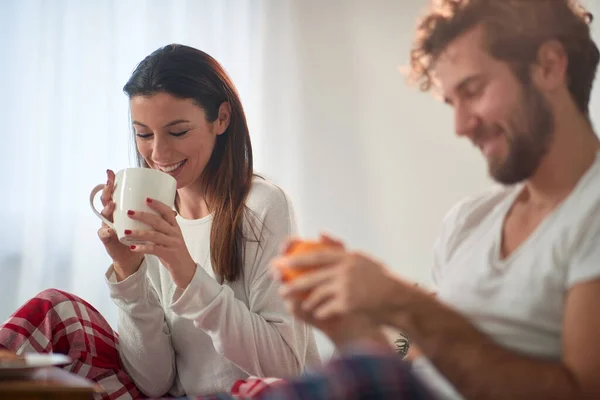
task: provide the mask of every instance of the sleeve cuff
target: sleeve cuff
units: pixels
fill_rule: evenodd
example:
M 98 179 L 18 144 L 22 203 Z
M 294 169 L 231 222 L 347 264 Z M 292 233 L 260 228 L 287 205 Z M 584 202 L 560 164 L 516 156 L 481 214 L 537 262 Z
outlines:
M 170 308 L 176 314 L 184 318 L 194 320 L 198 320 L 214 301 L 222 290 L 222 285 L 215 281 L 201 266 L 197 264 L 195 273 L 191 281 L 185 290 L 178 288 L 174 292 Z
M 105 279 L 109 290 L 110 297 L 115 300 L 121 300 L 128 303 L 137 301 L 146 294 L 146 287 L 147 261 L 145 257 L 144 260 L 137 271 L 122 281 L 118 282 L 117 283 L 115 271 L 112 265 L 109 267 L 105 275 Z

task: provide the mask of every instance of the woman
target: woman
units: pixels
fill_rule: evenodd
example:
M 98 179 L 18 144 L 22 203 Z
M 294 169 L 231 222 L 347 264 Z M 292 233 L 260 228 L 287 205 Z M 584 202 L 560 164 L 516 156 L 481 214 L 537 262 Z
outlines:
M 148 206 L 158 212 L 159 216 L 134 210 L 129 211 L 130 217 L 151 225 L 152 230 L 125 232 L 133 238 L 154 243 L 128 247 L 120 243 L 112 230 L 103 224 L 98 234 L 113 262 L 106 274 L 111 297 L 119 308 L 118 351 L 126 374 L 116 371 L 121 382 L 130 377 L 144 394 L 155 397 L 166 395 L 197 395 L 228 391 L 235 381 L 249 376 L 293 376 L 301 373 L 305 366 L 319 362 L 312 330 L 287 313 L 277 292 L 278 284 L 269 277 L 269 263 L 287 237 L 295 232 L 295 220 L 286 196 L 279 188 L 253 174 L 251 143 L 245 117 L 237 92 L 223 68 L 206 53 L 183 45 L 169 45 L 154 52 L 139 64 L 124 88 L 130 100 L 131 115 L 139 164 L 143 167 L 158 169 L 173 176 L 177 180 L 176 214 L 166 205 L 148 198 Z M 110 219 L 115 208 L 111 195 L 114 188 L 114 173 L 109 169 L 107 185 L 102 195 L 103 215 Z M 15 350 L 2 336 L 0 329 L 0 344 Z M 58 297 L 69 295 L 53 292 L 45 296 Z M 23 308 L 15 315 L 23 316 Z

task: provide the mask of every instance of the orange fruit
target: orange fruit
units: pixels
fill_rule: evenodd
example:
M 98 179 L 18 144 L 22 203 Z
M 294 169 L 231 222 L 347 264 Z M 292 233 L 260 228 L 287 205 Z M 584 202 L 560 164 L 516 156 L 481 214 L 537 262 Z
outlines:
M 317 241 L 303 240 L 294 243 L 285 253 L 286 256 L 291 256 L 307 254 L 318 251 L 329 250 L 334 248 L 332 245 Z M 315 270 L 315 269 L 319 268 L 319 265 L 297 268 L 288 267 L 280 265 L 278 268 L 282 276 L 283 282 L 288 282 L 293 280 L 300 276 Z

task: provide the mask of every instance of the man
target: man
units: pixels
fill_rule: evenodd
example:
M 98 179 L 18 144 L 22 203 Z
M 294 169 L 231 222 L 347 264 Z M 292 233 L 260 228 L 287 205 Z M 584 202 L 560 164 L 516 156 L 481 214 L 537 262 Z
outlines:
M 432 296 L 391 273 L 385 266 L 367 256 L 339 249 L 300 256 L 279 258 L 278 262 L 299 268 L 322 264 L 320 271 L 305 275 L 286 285 L 282 293 L 296 313 L 334 337 L 362 319 L 361 326 L 351 331 L 360 337 L 362 329 L 391 326 L 405 331 L 424 355 L 413 362 L 413 371 L 438 399 L 600 399 L 600 314 L 596 308 L 600 300 L 600 145 L 589 118 L 589 99 L 600 54 L 587 27 L 592 18 L 573 0 L 439 0 L 420 24 L 411 56 L 412 75 L 425 91 L 434 87 L 455 111 L 455 129 L 458 136 L 468 138 L 486 157 L 490 175 L 504 187 L 469 198 L 458 205 L 447 215 L 435 247 L 433 273 L 438 296 Z M 357 339 L 352 337 L 337 341 L 343 343 Z

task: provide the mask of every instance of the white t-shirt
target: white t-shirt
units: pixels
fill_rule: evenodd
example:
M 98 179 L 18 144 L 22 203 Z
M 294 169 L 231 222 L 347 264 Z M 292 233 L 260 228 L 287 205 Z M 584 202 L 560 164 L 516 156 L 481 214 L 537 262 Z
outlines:
M 245 245 L 243 273 L 237 282 L 220 285 L 215 278 L 210 259 L 210 235 L 213 215 L 197 220 L 178 219 L 187 247 L 197 266 L 196 273 L 188 287 L 183 291 L 174 284 L 169 273 L 155 256 L 147 256 L 137 272 L 121 282 L 116 283 L 112 266 L 106 273 L 111 298 L 119 308 L 118 328 L 120 344 L 119 349 L 125 368 L 142 391 L 153 397 L 161 396 L 168 391 L 173 395 L 198 395 L 229 391 L 235 381 L 252 375 L 261 376 L 287 377 L 301 374 L 306 367 L 320 362 L 312 329 L 294 318 L 285 310 L 283 301 L 278 293 L 279 284 L 269 276 L 270 260 L 277 255 L 284 240 L 297 232 L 291 204 L 281 189 L 263 179 L 254 179 L 246 204 L 254 221 L 254 226 L 262 227 L 260 243 L 250 240 Z
M 496 189 L 466 200 L 454 208 L 445 219 L 440 236 L 435 246 L 433 276 L 440 300 L 454 308 L 499 344 L 522 354 L 554 360 L 561 359 L 561 338 L 565 299 L 568 289 L 579 283 L 600 278 L 600 152 L 593 165 L 580 180 L 572 192 L 507 259 L 501 260 L 500 253 L 502 227 L 506 215 L 523 186 Z M 458 399 L 462 398 L 425 358 L 419 358 L 413 365 L 415 372 L 443 399 Z

